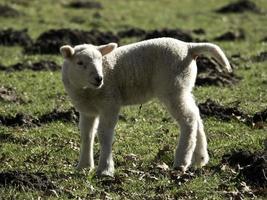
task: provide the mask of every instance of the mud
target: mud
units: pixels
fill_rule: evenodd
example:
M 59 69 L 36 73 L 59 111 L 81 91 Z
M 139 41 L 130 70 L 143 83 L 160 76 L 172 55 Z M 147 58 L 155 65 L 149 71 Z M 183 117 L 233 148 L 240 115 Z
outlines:
M 237 119 L 241 121 L 246 121 L 248 117 L 248 115 L 239 110 L 237 107 L 225 107 L 221 105 L 210 99 L 207 99 L 206 102 L 199 104 L 198 106 L 200 110 L 201 115 L 206 116 L 212 116 L 225 121 L 228 121 L 232 119 Z
M 29 143 L 30 142 L 31 142 L 28 138 L 22 137 L 16 137 L 11 134 L 1 133 L 0 134 L 0 139 L 1 143 L 12 143 L 16 144 L 25 145 Z
M 58 189 L 53 183 L 48 176 L 41 172 L 32 173 L 16 171 L 9 171 L 7 172 L 0 172 L 0 187 L 14 186 L 19 188 L 23 190 L 27 188 L 32 189 L 34 189 L 42 191 L 46 194 L 53 194 L 52 190 L 57 191 L 58 191 Z
M 1 116 L 0 114 L 0 125 L 2 125 L 12 127 L 20 126 L 24 127 L 28 127 L 41 126 L 42 124 L 49 123 L 56 121 L 69 122 L 76 123 L 78 120 L 78 113 L 73 109 L 75 108 L 72 108 L 66 111 L 62 111 L 55 109 L 51 112 L 40 116 L 39 118 L 21 113 L 18 113 L 14 116 Z
M 239 0 L 237 1 L 224 6 L 216 11 L 216 12 L 221 13 L 242 13 L 246 12 L 261 13 L 262 11 L 258 8 L 256 4 L 251 1 L 247 0 Z
M 207 99 L 205 103 L 200 103 L 198 106 L 200 110 L 201 115 L 205 117 L 206 116 L 215 117 L 222 120 L 227 121 L 233 120 L 237 120 L 250 126 L 254 128 L 262 128 L 264 127 L 264 123 L 267 122 L 267 109 L 264 110 L 256 113 L 254 115 L 250 115 L 243 112 L 239 110 L 238 106 L 233 107 L 229 107 L 223 106 L 210 99 Z
M 18 113 L 14 116 L 0 116 L 0 125 L 15 127 L 16 126 L 21 126 L 30 127 L 37 123 L 35 123 L 35 121 L 36 119 L 31 116 L 20 113 Z
M 13 17 L 17 17 L 21 15 L 22 14 L 15 9 L 7 5 L 0 5 L 0 17 L 4 17 L 8 18 L 8 17 L 12 18 Z
M 95 45 L 100 45 L 105 44 L 110 42 L 114 42 L 118 43 L 119 39 L 116 35 L 111 32 L 101 32 L 97 30 L 85 31 L 80 30 L 62 29 L 53 29 L 43 33 L 40 35 L 32 46 L 25 48 L 25 53 L 32 54 L 59 54 L 59 50 L 60 46 L 68 44 L 73 46 L 75 45 L 87 43 L 91 43 Z
M 244 40 L 245 38 L 245 34 L 244 30 L 240 29 L 241 30 L 231 31 L 227 32 L 213 39 L 216 41 L 229 41 Z
M 74 108 L 72 108 L 66 111 L 62 111 L 55 109 L 50 113 L 45 114 L 40 117 L 39 116 L 38 122 L 42 124 L 45 123 L 50 123 L 54 121 L 71 122 L 75 123 L 76 122 L 78 121 L 78 112 L 75 111 Z
M 9 102 L 16 102 L 20 103 L 24 102 L 16 93 L 14 89 L 5 87 L 4 86 L 0 86 L 0 101 Z
M 74 1 L 67 5 L 67 7 L 75 8 L 78 9 L 82 8 L 91 9 L 103 9 L 103 5 L 99 2 L 94 1 L 78 0 L 79 1 Z
M 240 81 L 241 77 L 239 77 L 233 73 L 224 72 L 224 71 L 221 72 L 222 67 L 217 63 L 213 60 L 206 57 L 202 57 L 197 58 L 198 76 L 197 74 L 196 85 L 202 86 L 205 85 L 225 86 L 230 85 L 234 85 L 238 83 Z
M 42 60 L 42 61 L 31 63 L 33 62 L 29 61 L 24 63 L 19 63 L 12 65 L 8 67 L 4 67 L 0 68 L 0 70 L 9 72 L 18 71 L 26 70 L 39 71 L 56 71 L 61 70 L 61 66 L 56 63 L 53 61 L 46 61 Z
M 128 28 L 128 29 L 120 31 L 117 34 L 119 38 L 125 38 L 138 37 L 146 39 L 149 39 L 161 37 L 170 37 L 175 38 L 186 41 L 193 41 L 193 36 L 190 34 L 193 33 L 197 35 L 202 35 L 206 33 L 204 29 L 195 29 L 191 31 L 185 31 L 178 29 L 158 29 L 146 31 L 146 30 L 138 28 Z
M 237 151 L 233 151 L 229 154 L 224 155 L 222 158 L 222 162 L 223 164 L 227 164 L 235 169 L 239 173 L 238 176 L 243 177 L 247 183 L 254 186 L 267 187 L 267 176 L 266 178 L 267 170 L 267 151 L 261 152 L 257 152 L 253 153 L 249 151 L 243 150 L 239 150 Z
M 0 45 L 10 46 L 19 45 L 23 46 L 24 47 L 30 46 L 33 42 L 29 35 L 28 36 L 27 29 L 21 30 L 15 30 L 11 28 L 8 29 L 0 30 Z
M 264 121 L 265 122 L 267 122 L 267 109 L 264 110 L 256 113 L 254 115 L 247 120 L 247 124 L 255 128 L 262 129 L 265 127 Z
M 192 42 L 193 40 L 193 39 L 192 35 L 188 32 L 184 31 L 180 29 L 170 29 L 164 28 L 166 29 L 156 30 L 148 31 L 144 37 L 143 40 L 151 39 L 154 38 L 165 37 L 169 37 L 181 40 L 187 42 Z
M 130 29 L 120 31 L 116 34 L 120 37 L 118 38 L 123 38 L 138 37 L 143 37 L 146 33 L 146 31 L 142 29 L 138 28 L 128 28 Z
M 267 61 L 267 51 L 263 51 L 265 52 L 262 52 L 258 55 L 252 57 L 252 60 L 256 62 L 263 62 Z

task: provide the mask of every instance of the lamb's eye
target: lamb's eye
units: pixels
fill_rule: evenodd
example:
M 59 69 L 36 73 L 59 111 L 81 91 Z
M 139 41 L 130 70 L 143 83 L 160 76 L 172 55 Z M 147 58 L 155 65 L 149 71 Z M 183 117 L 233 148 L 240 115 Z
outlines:
M 83 62 L 82 61 L 78 61 L 77 64 L 77 65 L 82 66 L 83 66 Z

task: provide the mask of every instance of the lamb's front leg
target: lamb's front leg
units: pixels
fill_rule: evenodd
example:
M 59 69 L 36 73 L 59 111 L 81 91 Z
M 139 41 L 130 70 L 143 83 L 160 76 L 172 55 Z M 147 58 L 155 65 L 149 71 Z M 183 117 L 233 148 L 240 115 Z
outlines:
M 100 145 L 100 154 L 99 163 L 98 167 L 97 172 L 98 175 L 102 175 L 113 176 L 114 170 L 114 164 L 112 156 L 112 147 L 114 132 L 114 128 L 115 128 L 118 116 L 119 109 L 110 108 L 112 109 L 107 109 L 102 112 L 100 116 L 100 118 L 98 130 L 98 134 Z
M 86 115 L 82 113 L 80 113 L 79 126 L 81 135 L 81 139 L 80 156 L 79 162 L 77 166 L 77 169 L 80 169 L 88 167 L 90 168 L 90 170 L 94 168 L 93 148 L 95 134 L 98 126 L 98 121 L 99 121 L 97 117 L 89 116 Z

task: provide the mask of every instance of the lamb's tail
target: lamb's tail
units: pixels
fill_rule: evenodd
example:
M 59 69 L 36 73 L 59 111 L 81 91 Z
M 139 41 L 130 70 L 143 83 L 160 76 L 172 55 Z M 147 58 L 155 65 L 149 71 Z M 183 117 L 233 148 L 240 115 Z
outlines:
M 232 72 L 232 69 L 230 64 L 227 58 L 219 46 L 216 45 L 211 43 L 189 43 L 188 49 L 189 47 L 189 52 L 192 56 L 194 58 L 201 55 L 206 55 L 212 57 L 221 65 L 226 68 L 228 72 Z

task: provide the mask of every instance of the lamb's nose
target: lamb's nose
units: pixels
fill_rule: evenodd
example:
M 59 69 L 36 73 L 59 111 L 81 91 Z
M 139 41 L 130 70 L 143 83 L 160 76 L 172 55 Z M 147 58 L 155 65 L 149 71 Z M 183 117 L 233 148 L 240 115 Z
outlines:
M 102 81 L 104 79 L 100 76 L 96 77 L 95 76 L 95 80 L 99 85 Z

